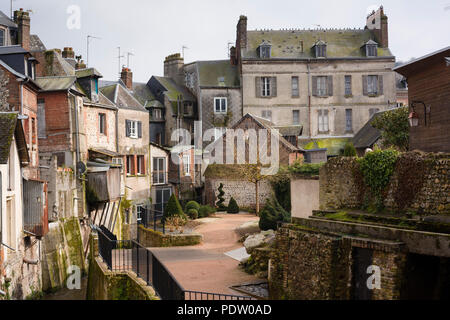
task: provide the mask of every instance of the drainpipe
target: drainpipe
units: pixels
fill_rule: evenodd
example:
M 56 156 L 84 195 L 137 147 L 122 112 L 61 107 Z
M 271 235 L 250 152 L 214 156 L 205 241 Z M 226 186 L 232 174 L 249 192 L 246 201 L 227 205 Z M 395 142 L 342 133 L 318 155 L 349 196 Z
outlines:
M 75 95 L 69 92 L 69 95 L 71 95 L 73 99 L 74 103 L 75 119 L 75 130 L 76 150 L 76 160 L 77 164 L 81 159 L 80 158 L 80 147 L 79 132 L 79 128 L 78 109 L 77 100 Z M 78 177 L 78 173 L 77 171 L 77 175 Z
M 310 59 L 308 59 L 307 66 L 307 75 L 308 93 L 308 124 L 309 138 L 311 138 L 311 99 L 310 80 Z

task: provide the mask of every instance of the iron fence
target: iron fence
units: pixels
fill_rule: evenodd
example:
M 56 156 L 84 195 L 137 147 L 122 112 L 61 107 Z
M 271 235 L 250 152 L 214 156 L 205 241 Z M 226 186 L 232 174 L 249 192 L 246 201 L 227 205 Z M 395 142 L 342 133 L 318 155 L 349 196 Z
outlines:
M 145 228 L 149 228 L 154 230 L 155 231 L 161 231 L 164 235 L 165 233 L 165 223 L 164 216 L 162 211 L 156 209 L 156 205 L 151 206 L 143 207 L 140 213 L 140 219 L 138 220 L 138 224 L 142 224 Z

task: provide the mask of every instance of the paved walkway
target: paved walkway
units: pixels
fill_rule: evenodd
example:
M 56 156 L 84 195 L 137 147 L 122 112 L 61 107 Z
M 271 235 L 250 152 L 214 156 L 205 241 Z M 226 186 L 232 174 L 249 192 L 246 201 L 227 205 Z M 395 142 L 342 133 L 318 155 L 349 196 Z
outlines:
M 196 232 L 203 234 L 203 243 L 195 246 L 160 248 L 150 248 L 167 267 L 183 287 L 187 290 L 229 294 L 241 294 L 228 288 L 231 286 L 254 282 L 260 282 L 261 280 L 242 271 L 238 266 L 239 262 L 225 255 L 224 253 L 238 248 L 243 246 L 238 242 L 239 238 L 234 229 L 245 222 L 259 219 L 254 214 L 217 214 L 215 218 L 209 218 L 201 219 L 205 222 L 195 229 Z

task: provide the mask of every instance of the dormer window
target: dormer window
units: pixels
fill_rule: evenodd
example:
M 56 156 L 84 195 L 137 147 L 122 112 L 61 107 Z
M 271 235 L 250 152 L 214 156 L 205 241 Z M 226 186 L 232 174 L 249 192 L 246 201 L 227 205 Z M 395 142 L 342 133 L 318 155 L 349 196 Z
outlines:
M 4 29 L 0 29 L 0 46 L 5 46 L 6 43 L 4 42 L 6 42 L 5 31 Z
M 258 48 L 259 53 L 259 57 L 263 59 L 267 59 L 271 58 L 271 46 L 268 42 L 264 41 L 263 42 Z
M 366 56 L 369 57 L 377 57 L 377 53 L 378 45 L 375 41 L 371 40 L 369 40 L 364 46 Z
M 326 58 L 326 43 L 320 40 L 315 44 L 314 48 L 315 52 L 316 59 L 317 58 Z

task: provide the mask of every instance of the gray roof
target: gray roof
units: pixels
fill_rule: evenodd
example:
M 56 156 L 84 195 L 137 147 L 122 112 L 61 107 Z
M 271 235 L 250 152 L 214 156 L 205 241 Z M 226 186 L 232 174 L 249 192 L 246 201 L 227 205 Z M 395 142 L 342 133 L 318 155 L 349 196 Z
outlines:
M 16 23 L 12 20 L 6 14 L 1 11 L 0 12 L 0 25 L 5 26 L 12 28 L 16 28 L 18 27 Z
M 150 89 L 146 83 L 141 83 L 133 82 L 133 91 L 132 93 L 135 98 L 145 107 L 152 106 L 156 104 L 161 104 L 155 98 L 153 94 Z
M 182 95 L 184 101 L 189 101 L 194 102 L 197 100 L 196 99 L 193 95 L 186 87 L 178 85 L 173 80 L 173 79 L 167 77 L 153 76 L 166 90 L 164 93 L 171 102 L 176 102 L 177 100 L 178 95 Z
M 380 111 L 374 114 L 365 124 L 355 135 L 352 140 L 353 144 L 355 148 L 371 148 L 378 140 L 381 136 L 381 130 L 374 128 L 370 123 L 376 118 L 388 110 L 384 111 Z
M 238 67 L 231 64 L 230 60 L 215 60 L 213 61 L 200 61 L 196 62 L 198 70 L 199 78 L 199 87 L 240 87 L 240 78 L 238 70 Z
M 23 53 L 23 54 L 30 53 L 21 47 L 23 46 L 17 45 L 13 45 L 11 46 L 0 46 L 0 55 L 14 54 Z
M 22 125 L 20 120 L 18 122 L 18 113 L 12 112 L 0 112 L 0 164 L 6 164 L 8 160 L 12 142 L 15 135 L 19 156 L 22 163 L 29 162 L 29 157 Z
M 30 52 L 42 52 L 47 50 L 45 46 L 41 40 L 38 35 L 30 35 Z
M 136 98 L 135 99 L 129 90 L 122 85 L 120 81 L 119 82 L 108 86 L 102 87 L 100 90 L 103 94 L 119 108 L 122 109 L 129 109 L 139 111 L 147 112 L 147 111 Z
M 247 31 L 247 48 L 242 50 L 241 54 L 244 59 L 259 59 L 257 49 L 264 41 L 272 45 L 271 56 L 275 59 L 304 59 L 315 58 L 312 48 L 318 41 L 325 42 L 327 46 L 327 58 L 366 58 L 364 53 L 361 47 L 374 37 L 373 33 L 367 29 L 323 29 L 307 30 L 294 29 L 290 30 L 269 30 Z M 384 48 L 378 47 L 378 57 L 392 57 L 392 54 L 388 48 Z
M 69 90 L 73 86 L 76 81 L 77 78 L 74 76 L 57 76 L 55 77 L 37 77 L 35 81 L 42 89 L 44 91 L 56 91 Z

